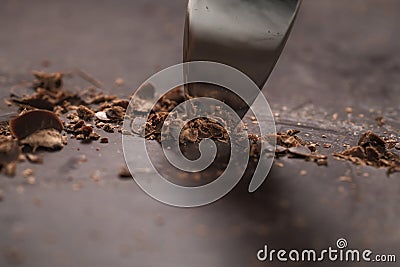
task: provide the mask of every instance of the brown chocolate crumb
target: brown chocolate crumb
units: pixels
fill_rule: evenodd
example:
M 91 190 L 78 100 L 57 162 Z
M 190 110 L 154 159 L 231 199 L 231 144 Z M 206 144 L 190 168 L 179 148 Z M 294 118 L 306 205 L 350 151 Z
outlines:
M 328 143 L 326 143 L 322 146 L 325 148 L 331 148 L 332 146 L 332 144 Z
M 81 130 L 82 136 L 83 134 L 84 139 L 88 139 L 90 135 L 93 131 L 93 127 L 87 125 L 83 125 L 85 126 L 82 126 L 80 130 Z
M 400 156 L 391 152 L 386 149 L 386 142 L 382 138 L 375 134 L 370 131 L 366 131 L 360 138 L 358 142 L 358 146 L 352 147 L 340 153 L 334 153 L 334 156 L 343 159 L 350 161 L 355 164 L 360 165 L 367 165 L 379 168 L 380 167 L 384 167 L 388 168 L 387 174 L 400 171 Z
M 106 137 L 104 137 L 100 139 L 100 143 L 108 143 L 109 141 L 110 140 Z
M 29 169 L 25 169 L 22 173 L 22 176 L 25 177 L 32 176 L 34 174 L 34 170 L 31 168 L 27 168 Z
M 275 156 L 278 157 L 285 155 L 287 155 L 291 158 L 301 158 L 307 161 L 314 162 L 320 166 L 327 166 L 327 156 L 316 153 L 316 148 L 317 144 L 310 143 L 305 141 L 296 135 L 301 132 L 298 130 L 289 130 L 285 133 L 279 132 L 275 135 L 270 135 L 266 136 L 266 140 L 270 140 L 276 138 Z
M 35 89 L 41 88 L 52 91 L 56 91 L 58 89 L 62 87 L 63 83 L 62 79 L 63 77 L 63 73 L 49 73 L 34 71 L 33 74 L 36 78 L 34 82 L 32 87 Z
M 316 152 L 318 144 L 312 143 L 310 144 L 308 144 L 307 147 L 311 152 Z
M 104 110 L 104 111 L 109 119 L 115 121 L 122 121 L 125 115 L 125 110 L 123 107 L 119 106 L 113 106 L 111 107 Z
M 132 178 L 132 176 L 129 170 L 126 166 L 122 166 L 119 171 L 118 176 L 121 178 Z
M 299 174 L 302 176 L 306 176 L 307 175 L 307 171 L 305 170 L 301 170 Z
M 12 135 L 18 139 L 23 139 L 36 132 L 40 130 L 49 129 L 54 129 L 60 132 L 63 130 L 63 125 L 57 115 L 52 112 L 44 110 L 31 110 L 33 111 L 24 112 L 16 118 L 10 120 L 10 128 Z
M 383 117 L 381 116 L 376 117 L 375 119 L 377 122 L 378 126 L 380 126 L 380 127 L 384 125 L 385 123 L 385 121 Z
M 105 132 L 114 133 L 114 126 L 112 124 L 108 123 L 104 124 L 102 128 Z
M 79 118 L 84 120 L 87 121 L 91 120 L 95 115 L 95 112 L 89 108 L 85 106 L 81 105 L 80 105 L 76 111 Z
M 43 162 L 43 157 L 35 154 L 30 153 L 26 153 L 25 155 L 29 162 L 36 164 L 42 164 Z

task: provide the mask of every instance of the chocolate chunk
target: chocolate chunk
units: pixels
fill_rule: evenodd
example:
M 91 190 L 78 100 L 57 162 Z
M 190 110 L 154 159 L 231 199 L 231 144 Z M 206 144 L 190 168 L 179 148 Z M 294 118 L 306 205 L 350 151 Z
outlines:
M 380 153 L 384 153 L 386 149 L 385 144 L 386 146 L 386 142 L 381 138 L 377 135 L 370 131 L 368 131 L 362 135 L 358 143 L 358 145 L 364 147 L 371 146 L 376 148 L 379 152 Z
M 105 109 L 105 114 L 106 112 L 107 118 L 108 118 L 112 120 L 119 120 L 117 121 L 123 120 L 123 119 L 125 115 L 125 109 L 122 107 L 118 106 L 115 106 Z
M 180 142 L 183 143 L 186 141 L 194 143 L 195 142 L 196 142 L 199 136 L 198 131 L 198 129 L 192 128 L 187 128 L 183 130 L 180 137 Z
M 108 143 L 109 141 L 110 140 L 106 137 L 100 139 L 100 143 Z
M 350 148 L 340 153 L 334 153 L 334 156 L 347 160 L 359 165 L 368 165 L 376 167 L 388 167 L 388 174 L 392 173 L 394 169 L 395 171 L 400 165 L 400 156 L 391 152 L 386 150 L 386 142 L 381 138 L 377 135 L 370 131 L 366 131 L 360 138 L 357 146 Z
M 297 157 L 307 157 L 311 155 L 310 151 L 307 147 L 301 146 L 295 146 L 297 147 L 292 147 L 288 148 L 289 153 L 294 156 Z
M 77 110 L 77 113 L 78 117 L 86 121 L 90 120 L 94 117 L 95 113 L 94 111 L 87 107 L 82 105 L 80 105 Z
M 59 118 L 52 112 L 44 110 L 33 110 L 24 113 L 16 118 L 10 121 L 10 128 L 12 135 L 18 139 L 22 139 L 40 130 L 49 129 L 55 129 L 60 133 L 63 129 L 63 125 Z
M 54 91 L 62 87 L 63 83 L 62 79 L 64 74 L 60 73 L 50 73 L 40 72 L 34 71 L 33 74 L 34 75 L 36 79 L 33 83 L 33 88 L 35 89 L 42 88 L 47 90 Z
M 346 150 L 341 153 L 343 156 L 347 156 L 356 157 L 362 159 L 366 158 L 365 157 L 365 153 L 363 148 L 359 146 L 355 147 L 353 147 Z
M 379 155 L 380 157 L 379 153 L 376 148 L 372 147 L 366 147 L 365 152 L 367 160 L 370 161 L 375 162 L 379 160 Z

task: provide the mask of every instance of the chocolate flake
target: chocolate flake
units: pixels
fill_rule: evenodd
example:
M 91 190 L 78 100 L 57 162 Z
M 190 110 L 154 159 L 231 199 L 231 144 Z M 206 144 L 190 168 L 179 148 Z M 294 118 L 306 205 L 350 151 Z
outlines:
M 387 167 L 388 169 L 387 174 L 400 171 L 400 156 L 387 150 L 386 147 L 386 142 L 382 138 L 375 134 L 370 131 L 366 131 L 360 138 L 358 142 L 358 146 L 352 147 L 340 153 L 334 153 L 335 157 L 343 159 L 350 161 L 355 164 L 360 165 L 367 165 L 379 168 L 380 167 Z

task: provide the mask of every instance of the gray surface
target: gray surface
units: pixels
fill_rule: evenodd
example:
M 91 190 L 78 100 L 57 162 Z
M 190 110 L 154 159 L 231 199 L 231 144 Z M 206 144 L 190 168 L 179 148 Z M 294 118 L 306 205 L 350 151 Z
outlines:
M 119 135 L 113 135 L 109 145 L 95 143 L 84 146 L 72 140 L 60 153 L 46 153 L 43 166 L 25 163 L 18 166 L 18 176 L 12 179 L 0 177 L 0 187 L 4 192 L 4 199 L 0 204 L 0 248 L 3 252 L 18 251 L 20 266 L 261 266 L 268 264 L 257 262 L 255 254 L 264 243 L 274 248 L 323 248 L 334 245 L 338 237 L 346 237 L 351 247 L 370 248 L 377 253 L 398 253 L 400 246 L 399 173 L 386 178 L 385 171 L 366 167 L 359 168 L 330 158 L 328 168 L 297 160 L 283 158 L 284 168 L 274 167 L 266 182 L 255 194 L 247 194 L 248 178 L 226 197 L 210 206 L 194 209 L 181 209 L 166 206 L 153 200 L 140 190 L 133 181 L 120 181 L 116 175 L 123 162 Z M 298 128 L 311 135 L 308 139 L 334 143 L 332 150 L 343 150 L 335 141 L 354 144 L 360 131 L 371 128 L 379 132 L 399 133 L 400 74 L 398 1 L 329 1 L 306 0 L 281 58 L 265 89 L 274 112 L 279 112 L 278 129 Z M 0 6 L 0 83 L 2 96 L 7 96 L 11 85 L 31 79 L 30 70 L 42 68 L 40 64 L 46 58 L 53 64 L 48 70 L 62 70 L 67 72 L 78 66 L 99 79 L 107 90 L 126 96 L 156 70 L 181 61 L 185 1 L 142 1 L 1 1 Z M 38 184 L 27 185 L 20 174 L 26 167 L 34 167 Z M 374 119 L 381 111 L 388 123 L 379 130 Z M 102 172 L 102 181 L 98 184 L 90 179 L 90 174 L 97 169 Z M 112 86 L 116 77 L 122 77 L 127 85 L 120 88 Z M 1 256 L 0 266 L 11 266 L 13 258 Z M 343 110 L 349 105 L 353 106 L 355 114 L 349 119 Z M 351 183 L 340 182 L 337 178 L 345 174 L 352 176 Z M 87 86 L 85 82 L 75 79 L 67 81 L 67 85 L 76 84 Z M 339 112 L 339 121 L 333 123 L 330 119 L 333 112 Z M 82 189 L 76 192 L 71 189 L 76 182 L 82 182 Z M 84 154 L 89 160 L 79 165 L 77 159 Z M 298 175 L 303 168 L 309 172 L 307 176 Z M 18 185 L 23 185 L 24 193 L 17 193 Z M 359 172 L 368 172 L 370 177 L 363 177 Z M 365 114 L 365 120 L 358 117 L 359 112 Z M 322 133 L 328 135 L 326 141 L 321 138 Z M 332 151 L 321 149 L 324 154 Z

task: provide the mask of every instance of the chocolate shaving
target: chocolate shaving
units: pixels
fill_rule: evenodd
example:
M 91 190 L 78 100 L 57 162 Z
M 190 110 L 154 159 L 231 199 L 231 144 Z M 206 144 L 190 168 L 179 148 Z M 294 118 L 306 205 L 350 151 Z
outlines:
M 358 165 L 366 165 L 375 167 L 379 168 L 384 167 L 388 168 L 387 173 L 388 175 L 394 172 L 400 171 L 400 156 L 387 150 L 386 147 L 386 143 L 381 137 L 370 131 L 366 131 L 360 138 L 358 142 L 358 146 L 352 147 L 340 153 L 333 153 L 338 158 L 344 159 Z

